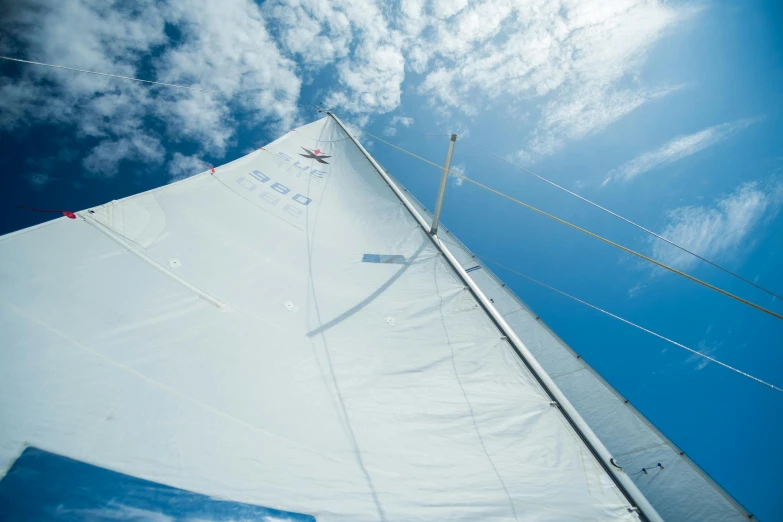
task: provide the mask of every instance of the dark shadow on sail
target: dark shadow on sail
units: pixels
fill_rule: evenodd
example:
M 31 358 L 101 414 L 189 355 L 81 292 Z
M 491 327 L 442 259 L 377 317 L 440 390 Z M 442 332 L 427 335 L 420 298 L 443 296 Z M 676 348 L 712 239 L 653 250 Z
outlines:
M 399 270 L 382 285 L 364 299 L 352 307 L 333 319 L 306 334 L 309 337 L 317 335 L 333 327 L 342 322 L 365 307 L 369 304 L 386 290 L 396 281 L 401 277 L 411 264 L 415 262 L 417 258 L 424 249 L 427 243 L 423 241 L 419 247 L 409 260 L 403 264 Z

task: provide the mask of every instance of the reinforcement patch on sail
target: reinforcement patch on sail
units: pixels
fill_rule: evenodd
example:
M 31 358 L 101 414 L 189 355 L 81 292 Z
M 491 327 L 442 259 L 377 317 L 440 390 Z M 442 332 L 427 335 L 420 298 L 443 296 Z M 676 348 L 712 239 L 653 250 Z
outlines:
M 405 264 L 405 257 L 401 255 L 394 255 L 372 254 L 364 254 L 362 260 L 363 262 L 370 263 L 393 264 Z

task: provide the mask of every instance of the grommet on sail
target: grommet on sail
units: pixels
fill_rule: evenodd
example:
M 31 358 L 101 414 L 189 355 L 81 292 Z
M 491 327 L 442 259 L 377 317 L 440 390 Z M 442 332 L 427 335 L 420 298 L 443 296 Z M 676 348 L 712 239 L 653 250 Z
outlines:
M 0 417 L 0 513 L 13 519 L 167 517 L 172 519 L 329 521 L 490 520 L 742 520 L 742 509 L 627 404 L 463 247 L 449 250 L 444 241 L 460 244 L 448 230 L 430 234 L 423 208 L 383 171 L 331 113 L 231 163 L 158 189 L 96 207 L 0 238 Z

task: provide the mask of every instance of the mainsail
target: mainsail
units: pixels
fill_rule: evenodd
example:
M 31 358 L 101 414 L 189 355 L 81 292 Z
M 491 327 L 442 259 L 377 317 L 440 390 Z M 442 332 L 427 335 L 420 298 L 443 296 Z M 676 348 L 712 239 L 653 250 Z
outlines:
M 582 417 L 568 414 L 569 401 L 558 402 L 529 362 L 523 361 L 464 274 L 470 255 L 465 249 L 453 251 L 464 267 L 456 268 L 425 230 L 405 202 L 336 118 L 329 116 L 294 130 L 267 146 L 226 165 L 161 188 L 0 237 L 0 474 L 0 512 L 12 519 L 86 519 L 160 515 L 175 519 L 368 520 L 659 520 L 656 510 L 673 520 L 734 520 L 739 512 L 684 460 L 666 461 L 667 480 L 638 484 L 655 504 L 653 509 L 621 468 L 607 464 L 594 431 L 621 462 L 647 459 L 671 448 L 616 397 L 484 269 L 470 274 L 562 389 L 593 429 L 581 430 Z M 675 476 L 688 477 L 688 506 L 682 502 Z

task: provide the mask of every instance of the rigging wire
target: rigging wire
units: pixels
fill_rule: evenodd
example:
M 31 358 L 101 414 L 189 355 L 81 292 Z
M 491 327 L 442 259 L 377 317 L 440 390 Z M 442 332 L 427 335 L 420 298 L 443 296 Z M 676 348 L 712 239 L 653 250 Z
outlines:
M 0 59 L 55 68 L 91 74 L 96 75 L 116 78 L 151 84 L 159 85 L 215 94 L 229 94 L 225 92 L 180 85 L 154 81 L 125 76 L 106 73 L 87 70 L 40 62 L 25 60 L 4 56 L 0 56 Z
M 565 192 L 631 225 L 705 262 L 742 281 L 755 287 L 779 300 L 783 300 L 783 297 L 772 291 L 692 251 L 657 233 L 627 218 L 580 195 L 546 178 L 508 160 L 474 143 L 472 140 L 468 139 L 468 144 L 509 165 L 541 180 L 560 190 Z
M 656 260 L 618 244 L 534 207 L 449 169 L 450 174 L 532 210 L 634 255 L 646 260 L 661 267 L 763 312 L 783 320 L 783 316 L 676 269 Z M 595 203 L 520 166 L 514 164 L 478 146 L 474 146 L 495 157 L 585 201 L 623 220 L 712 265 L 750 284 L 779 299 L 783 299 L 776 294 L 703 257 L 698 255 L 655 233 Z M 180 85 L 94 71 L 3 56 L 0 59 L 67 70 L 146 83 L 215 94 L 231 94 L 225 92 Z M 370 133 L 360 127 L 348 122 L 351 125 L 367 135 L 429 164 L 441 169 L 441 166 Z M 328 112 L 314 104 L 308 104 L 314 107 L 320 112 Z
M 735 300 L 783 321 L 783 315 L 768 309 L 704 281 L 670 266 L 662 262 L 633 250 L 544 211 L 463 175 L 448 169 L 449 173 L 485 190 L 493 193 L 519 205 L 534 211 L 548 218 L 570 227 L 576 230 L 649 262 Z M 352 123 L 348 123 L 369 136 L 402 152 L 442 170 L 443 166 L 426 159 L 370 133 Z
M 783 388 L 781 388 L 718 360 L 703 353 L 686 346 L 671 339 L 614 314 L 556 288 L 546 284 L 498 262 L 483 256 L 476 254 L 476 257 L 487 263 L 497 266 L 512 273 L 582 304 L 590 308 L 602 313 L 678 347 L 736 373 L 769 387 L 779 392 L 783 392 Z M 459 248 L 463 249 L 465 248 L 442 238 L 440 240 Z

